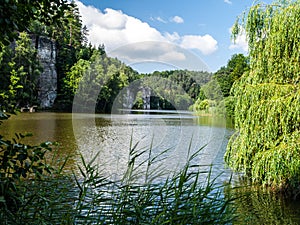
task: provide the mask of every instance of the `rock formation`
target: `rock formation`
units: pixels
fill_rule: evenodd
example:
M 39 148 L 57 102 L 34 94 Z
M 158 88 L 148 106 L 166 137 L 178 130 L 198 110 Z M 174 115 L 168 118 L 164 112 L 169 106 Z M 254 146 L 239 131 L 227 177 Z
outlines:
M 55 42 L 47 37 L 37 36 L 35 39 L 35 44 L 37 51 L 38 56 L 43 68 L 43 72 L 40 76 L 38 84 L 38 99 L 40 102 L 40 108 L 50 108 L 52 107 L 57 96 L 57 72 L 55 67 L 56 59 L 56 47 Z

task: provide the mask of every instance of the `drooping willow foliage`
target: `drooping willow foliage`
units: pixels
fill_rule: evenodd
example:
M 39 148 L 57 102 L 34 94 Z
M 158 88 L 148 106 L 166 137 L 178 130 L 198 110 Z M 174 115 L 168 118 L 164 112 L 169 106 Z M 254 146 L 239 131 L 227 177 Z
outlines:
M 253 182 L 279 188 L 290 188 L 294 190 L 300 189 L 300 1 L 279 1 L 270 5 L 258 4 L 251 7 L 242 17 L 238 19 L 233 29 L 233 38 L 242 32 L 246 32 L 249 46 L 250 71 L 246 73 L 234 85 L 232 90 L 236 100 L 235 116 L 236 134 L 232 136 L 227 148 L 225 159 L 229 166 L 238 171 L 244 172 Z

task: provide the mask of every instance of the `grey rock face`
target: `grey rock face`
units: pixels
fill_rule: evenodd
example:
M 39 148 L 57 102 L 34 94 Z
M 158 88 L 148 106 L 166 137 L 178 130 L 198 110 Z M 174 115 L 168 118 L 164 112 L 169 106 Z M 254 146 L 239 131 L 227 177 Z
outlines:
M 57 96 L 57 72 L 55 67 L 56 59 L 56 47 L 55 42 L 46 37 L 38 37 L 36 41 L 36 45 L 37 51 L 38 56 L 43 68 L 43 71 L 39 78 L 38 87 L 38 98 L 40 102 L 40 108 L 50 108 L 52 107 Z

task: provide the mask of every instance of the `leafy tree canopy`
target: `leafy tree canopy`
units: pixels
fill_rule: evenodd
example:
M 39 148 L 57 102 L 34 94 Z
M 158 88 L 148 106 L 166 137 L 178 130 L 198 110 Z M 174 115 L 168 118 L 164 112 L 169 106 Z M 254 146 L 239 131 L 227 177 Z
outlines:
M 219 85 L 224 97 L 228 97 L 230 95 L 230 91 L 233 84 L 233 83 L 243 75 L 243 73 L 249 69 L 249 65 L 248 58 L 242 54 L 234 54 L 228 62 L 226 66 L 221 68 L 213 75 L 213 79 L 216 79 Z
M 26 31 L 33 20 L 38 20 L 48 25 L 53 24 L 58 24 L 59 18 L 64 18 L 64 11 L 69 8 L 70 4 L 67 0 L 55 0 L 51 1 L 45 0 L 34 1 L 26 0 L 2 0 L 0 6 L 0 16 L 1 14 L 0 23 L 0 42 L 5 44 L 9 44 L 17 36 L 17 32 Z
M 250 70 L 242 76 L 240 80 L 234 84 L 233 93 L 237 100 L 235 112 L 235 124 L 238 131 L 230 140 L 225 157 L 228 164 L 236 170 L 242 171 L 255 182 L 281 188 L 299 189 L 300 179 L 300 90 L 299 82 L 300 75 L 300 1 L 280 1 L 270 5 L 259 4 L 255 5 L 237 21 L 232 32 L 235 37 L 243 28 L 246 32 L 249 44 Z

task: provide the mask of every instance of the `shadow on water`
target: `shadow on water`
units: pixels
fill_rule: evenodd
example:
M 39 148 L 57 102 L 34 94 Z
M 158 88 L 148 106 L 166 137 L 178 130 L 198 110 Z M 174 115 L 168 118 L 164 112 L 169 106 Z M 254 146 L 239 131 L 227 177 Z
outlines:
M 237 216 L 233 222 L 233 224 L 247 224 L 251 225 L 262 224 L 268 225 L 279 224 L 300 224 L 300 204 L 299 200 L 287 199 L 284 197 L 267 190 L 261 188 L 261 187 L 246 186 L 242 187 L 241 185 L 245 182 L 240 182 L 236 188 L 229 189 L 225 191 L 225 195 L 228 194 L 235 199 L 233 205 L 235 207 Z

